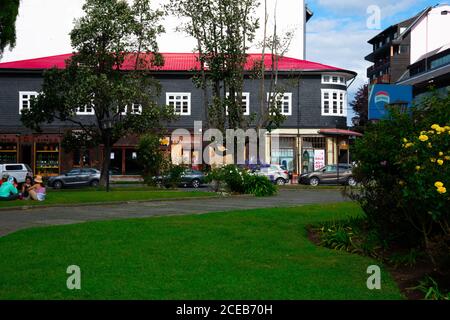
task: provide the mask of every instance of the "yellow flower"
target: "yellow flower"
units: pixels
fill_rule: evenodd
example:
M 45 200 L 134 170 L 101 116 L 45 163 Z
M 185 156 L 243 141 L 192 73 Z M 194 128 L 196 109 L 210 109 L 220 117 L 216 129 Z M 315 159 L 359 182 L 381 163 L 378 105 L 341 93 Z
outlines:
M 445 194 L 447 191 L 448 190 L 444 187 L 439 187 L 438 189 L 437 187 L 437 192 L 441 194 Z
M 430 158 L 430 160 L 432 163 L 436 163 L 436 159 L 434 158 Z
M 410 143 L 406 143 L 404 146 L 404 148 L 409 148 L 413 146 L 415 144 L 408 142 Z
M 406 143 L 408 143 L 408 140 L 405 138 L 403 138 L 403 142 Z
M 445 154 L 443 152 L 439 152 L 439 156 L 443 156 Z
M 450 131 L 450 126 L 446 126 L 443 128 L 447 131 Z
M 438 181 L 433 185 L 437 188 L 439 188 L 444 186 L 444 184 L 442 182 Z
M 397 183 L 400 183 L 398 184 L 402 186 L 405 185 L 405 182 L 402 180 L 401 180 Z
M 442 166 L 444 164 L 444 160 L 440 159 L 438 159 L 437 162 L 438 165 Z
M 429 137 L 426 135 L 420 135 L 419 138 L 420 141 L 425 142 L 429 140 Z
M 421 167 L 420 166 L 416 166 L 416 170 L 419 171 L 421 170 Z
M 445 156 L 445 160 L 450 161 L 450 156 Z
M 437 124 L 433 124 L 431 127 L 432 129 L 437 130 L 441 127 Z
M 432 148 L 432 144 L 429 142 L 428 144 L 428 148 Z

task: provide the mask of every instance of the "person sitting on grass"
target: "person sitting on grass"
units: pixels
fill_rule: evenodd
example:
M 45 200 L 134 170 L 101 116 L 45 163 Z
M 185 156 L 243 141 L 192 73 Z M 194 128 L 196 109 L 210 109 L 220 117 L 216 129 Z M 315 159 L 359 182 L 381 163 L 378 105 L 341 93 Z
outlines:
M 0 201 L 6 201 L 15 200 L 19 198 L 19 193 L 17 189 L 14 185 L 14 177 L 9 177 L 8 175 L 4 175 L 2 178 L 2 184 L 0 187 Z
M 43 183 L 42 177 L 43 176 L 37 175 L 34 180 L 34 185 L 28 189 L 29 196 L 31 200 L 40 201 L 44 201 L 46 196 L 46 189 Z
M 29 191 L 29 190 L 33 185 L 33 181 L 32 177 L 28 176 L 27 176 L 25 181 L 22 186 L 21 191 L 21 193 L 22 199 L 27 200 L 30 198 Z

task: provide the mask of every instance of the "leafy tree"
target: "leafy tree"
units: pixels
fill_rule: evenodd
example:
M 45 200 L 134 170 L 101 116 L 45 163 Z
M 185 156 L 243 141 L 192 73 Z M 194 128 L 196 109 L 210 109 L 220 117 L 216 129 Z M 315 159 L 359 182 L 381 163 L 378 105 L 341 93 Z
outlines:
M 15 27 L 16 19 L 19 10 L 20 0 L 1 0 L 0 3 L 0 58 L 6 46 L 14 47 L 16 39 L 16 29 Z
M 119 139 L 129 134 L 141 134 L 150 131 L 162 131 L 162 121 L 173 119 L 173 111 L 166 106 L 158 106 L 154 101 L 160 90 L 159 85 L 149 74 L 149 70 L 153 67 L 162 65 L 163 61 L 158 51 L 156 36 L 164 30 L 159 24 L 161 12 L 150 10 L 149 0 L 135 0 L 132 6 L 121 0 L 87 0 L 83 7 L 86 15 L 79 19 L 70 34 L 72 46 L 76 51 L 72 58 L 66 62 L 66 68 L 62 70 L 54 69 L 45 72 L 42 91 L 29 110 L 23 111 L 22 122 L 29 128 L 40 131 L 42 124 L 57 121 L 71 122 L 77 130 L 69 139 L 66 134 L 66 141 L 85 146 L 87 138 L 92 145 L 104 145 L 101 184 L 105 184 L 110 161 L 111 148 Z M 93 116 L 77 116 L 77 112 L 93 110 Z M 141 106 L 141 112 L 134 113 L 132 106 Z M 135 67 L 130 71 L 130 65 Z
M 350 104 L 352 108 L 356 115 L 352 120 L 354 126 L 356 130 L 363 132 L 365 127 L 368 122 L 368 84 L 366 84 L 361 87 L 358 90 L 353 101 Z
M 143 176 L 146 183 L 153 186 L 156 182 L 153 177 L 160 175 L 169 168 L 169 163 L 168 158 L 163 151 L 160 146 L 160 140 L 162 136 L 158 134 L 146 134 L 141 137 L 139 142 L 138 149 L 138 161 L 142 164 L 144 169 Z

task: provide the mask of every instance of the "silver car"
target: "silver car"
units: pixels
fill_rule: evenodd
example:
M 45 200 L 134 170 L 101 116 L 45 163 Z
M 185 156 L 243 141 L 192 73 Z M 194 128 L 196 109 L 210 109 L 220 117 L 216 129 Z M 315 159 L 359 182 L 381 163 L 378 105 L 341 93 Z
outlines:
M 77 168 L 71 170 L 68 172 L 59 176 L 54 177 L 50 177 L 48 181 L 48 185 L 56 189 L 60 189 L 64 187 L 70 187 L 87 186 L 96 187 L 99 185 L 100 177 L 100 171 L 96 169 L 90 168 Z
M 263 166 L 259 169 L 255 171 L 256 174 L 265 176 L 270 180 L 276 184 L 279 185 L 284 185 L 289 182 L 290 178 L 289 177 L 289 172 L 283 167 L 284 166 L 271 164 L 267 166 Z

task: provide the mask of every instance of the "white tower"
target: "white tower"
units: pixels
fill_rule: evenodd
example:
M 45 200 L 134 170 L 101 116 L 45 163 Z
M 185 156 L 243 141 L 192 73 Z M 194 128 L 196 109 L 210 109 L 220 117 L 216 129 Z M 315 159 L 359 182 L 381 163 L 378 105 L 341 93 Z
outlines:
M 294 32 L 294 37 L 287 53 L 286 56 L 299 59 L 305 59 L 306 55 L 306 23 L 313 13 L 306 8 L 305 0 L 267 0 L 267 9 L 269 17 L 268 28 L 268 33 L 269 35 L 273 33 L 273 28 L 275 20 L 275 12 L 276 10 L 277 28 L 279 36 L 288 31 Z M 260 18 L 261 28 L 264 20 L 264 1 L 260 1 L 262 2 L 259 10 L 261 19 Z

